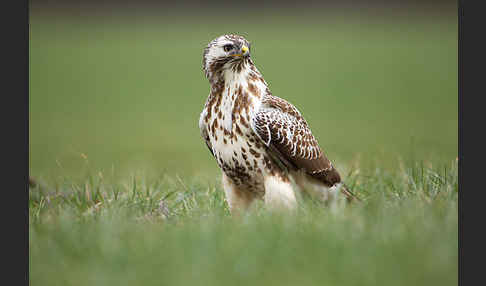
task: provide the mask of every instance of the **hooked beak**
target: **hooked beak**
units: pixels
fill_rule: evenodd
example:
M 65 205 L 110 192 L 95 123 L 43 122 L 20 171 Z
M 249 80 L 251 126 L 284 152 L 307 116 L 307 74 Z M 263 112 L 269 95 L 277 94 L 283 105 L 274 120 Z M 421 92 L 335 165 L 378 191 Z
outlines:
M 233 54 L 234 57 L 245 57 L 249 55 L 249 48 L 245 45 L 243 45 L 240 50 L 240 53 Z

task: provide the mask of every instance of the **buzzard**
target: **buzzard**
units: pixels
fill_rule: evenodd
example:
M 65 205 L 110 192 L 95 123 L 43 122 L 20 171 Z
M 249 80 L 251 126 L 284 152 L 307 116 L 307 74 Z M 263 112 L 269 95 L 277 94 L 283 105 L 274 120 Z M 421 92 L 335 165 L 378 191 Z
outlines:
M 317 195 L 324 201 L 335 199 L 341 191 L 349 201 L 355 197 L 341 182 L 341 176 L 321 150 L 307 123 L 297 108 L 285 100 L 272 95 L 265 80 L 254 64 L 250 56 L 251 44 L 240 35 L 229 34 L 220 36 L 209 43 L 203 52 L 203 69 L 210 84 L 210 92 L 199 120 L 199 124 L 201 135 L 222 171 L 222 183 L 231 213 L 247 209 L 255 199 L 263 199 L 266 205 L 294 208 L 296 204 L 293 184 L 300 189 Z

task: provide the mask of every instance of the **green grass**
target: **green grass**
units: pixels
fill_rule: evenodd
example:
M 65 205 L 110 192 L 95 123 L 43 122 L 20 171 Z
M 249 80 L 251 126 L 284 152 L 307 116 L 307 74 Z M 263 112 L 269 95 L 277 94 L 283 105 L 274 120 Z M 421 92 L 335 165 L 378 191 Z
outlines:
M 318 20 L 269 14 L 237 17 L 233 19 L 204 19 L 189 16 L 126 19 L 114 17 L 75 18 L 43 17 L 34 13 L 31 18 L 30 54 L 29 139 L 29 169 L 39 185 L 29 190 L 29 277 L 31 285 L 457 285 L 458 224 L 457 209 L 458 180 L 457 161 L 457 18 L 411 19 L 402 17 L 372 20 L 364 16 L 345 18 L 336 16 Z M 197 122 L 210 87 L 201 71 L 202 49 L 213 38 L 227 32 L 243 33 L 252 43 L 252 56 L 274 94 L 293 102 L 304 115 L 326 153 L 341 172 L 345 181 L 362 198 L 363 203 L 347 207 L 329 208 L 305 196 L 299 196 L 299 209 L 295 215 L 269 213 L 260 201 L 245 217 L 231 218 L 220 185 L 220 173 L 200 137 Z
M 41 187 L 31 190 L 29 202 L 30 222 L 29 230 L 30 280 L 35 285 L 276 285 L 457 285 L 458 222 L 457 211 L 457 166 L 453 165 L 441 170 L 434 170 L 418 165 L 402 170 L 398 175 L 377 170 L 372 178 L 352 177 L 354 188 L 364 200 L 362 204 L 338 208 L 327 208 L 318 202 L 303 197 L 296 215 L 275 214 L 266 211 L 259 202 L 247 216 L 231 219 L 219 184 L 198 179 L 179 180 L 168 176 L 150 180 L 142 176 L 135 176 L 117 184 L 99 175 L 90 176 L 83 184 L 78 185 L 66 180 L 51 190 Z

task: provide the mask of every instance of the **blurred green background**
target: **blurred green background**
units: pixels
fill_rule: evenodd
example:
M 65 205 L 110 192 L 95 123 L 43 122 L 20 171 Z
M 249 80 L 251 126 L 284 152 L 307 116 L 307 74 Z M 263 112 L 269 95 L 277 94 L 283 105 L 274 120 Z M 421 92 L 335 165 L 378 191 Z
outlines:
M 29 166 L 31 175 L 46 178 L 54 178 L 59 172 L 76 176 L 85 168 L 87 159 L 91 168 L 106 172 L 115 168 L 120 175 L 140 168 L 156 173 L 215 176 L 219 170 L 200 137 L 197 121 L 209 91 L 209 85 L 202 71 L 202 51 L 209 41 L 224 33 L 239 33 L 252 42 L 252 56 L 274 95 L 287 99 L 302 112 L 327 155 L 341 168 L 350 168 L 355 164 L 393 169 L 402 160 L 420 160 L 435 162 L 450 162 L 457 157 L 458 102 L 457 97 L 457 19 L 454 13 L 426 13 L 408 9 L 385 11 L 338 10 L 272 9 L 240 11 L 219 9 L 196 13 L 192 10 L 159 11 L 115 12 L 109 10 L 36 9 L 31 10 L 30 25 Z
M 31 11 L 30 41 L 29 154 L 31 175 L 49 178 L 60 172 L 76 174 L 86 166 L 86 158 L 92 168 L 106 171 L 115 168 L 120 172 L 142 168 L 156 172 L 216 175 L 217 167 L 200 137 L 197 121 L 210 87 L 202 71 L 202 50 L 209 41 L 224 33 L 240 33 L 252 42 L 252 57 L 268 83 L 274 95 L 287 99 L 303 113 L 325 152 L 338 166 L 349 167 L 358 162 L 365 165 L 395 168 L 400 160 L 451 161 L 457 157 L 457 21 L 453 14 L 426 16 L 395 13 L 378 16 L 357 11 L 338 11 L 323 13 L 306 11 L 242 12 L 237 15 L 217 10 L 209 18 L 203 14 L 179 13 L 159 15 L 154 14 L 90 13 L 76 15 L 47 10 Z
M 30 8 L 29 172 L 40 184 L 29 190 L 29 278 L 33 285 L 407 285 L 457 285 L 458 102 L 457 91 L 457 19 L 454 1 L 413 1 L 301 1 L 298 6 L 287 1 L 204 2 L 188 1 L 169 4 L 163 1 L 34 0 Z M 239 33 L 252 42 L 252 58 L 266 79 L 273 94 L 292 102 L 304 115 L 325 152 L 365 203 L 342 209 L 325 208 L 309 200 L 302 200 L 297 217 L 272 217 L 262 207 L 236 223 L 229 215 L 219 181 L 220 171 L 199 135 L 198 120 L 210 88 L 202 70 L 202 51 L 209 41 L 224 33 Z

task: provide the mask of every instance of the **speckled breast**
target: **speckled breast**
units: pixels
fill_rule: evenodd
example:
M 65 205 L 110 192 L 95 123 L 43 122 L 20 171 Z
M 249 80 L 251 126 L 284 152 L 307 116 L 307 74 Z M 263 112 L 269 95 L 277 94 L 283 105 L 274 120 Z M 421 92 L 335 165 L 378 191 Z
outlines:
M 244 95 L 235 103 L 225 105 L 224 98 L 219 105 L 213 106 L 212 115 L 208 121 L 208 131 L 213 153 L 219 166 L 226 175 L 238 186 L 252 192 L 263 194 L 264 190 L 263 185 L 263 175 L 272 171 L 274 167 L 266 152 L 265 147 L 257 136 L 253 131 L 250 126 L 253 105 L 248 95 Z

